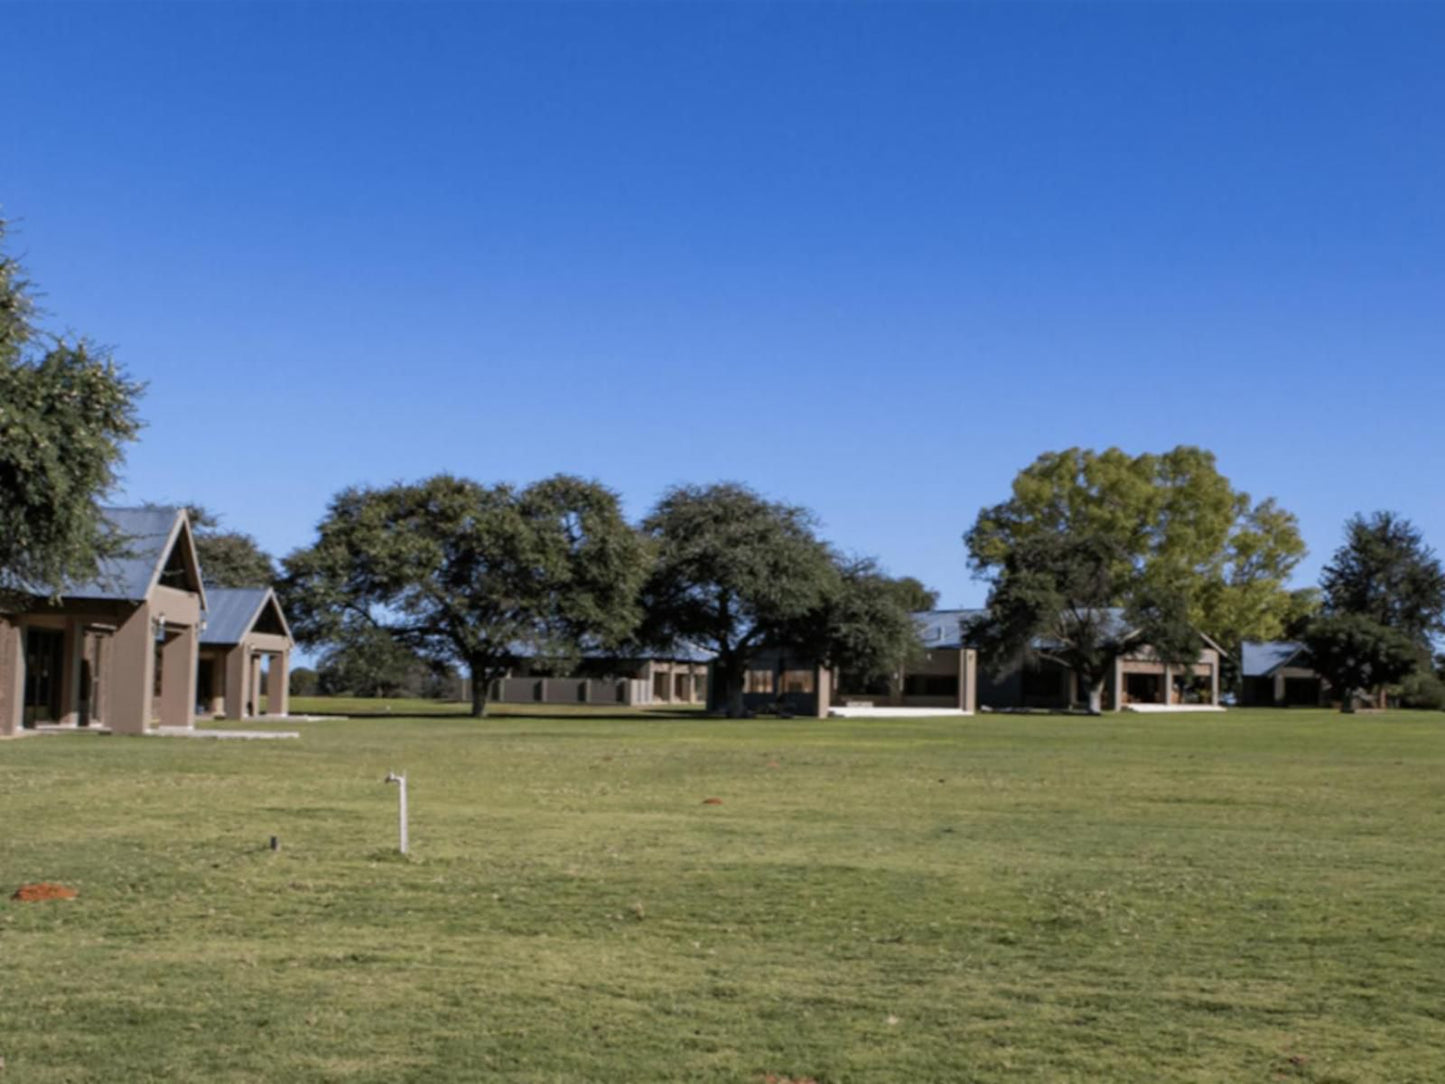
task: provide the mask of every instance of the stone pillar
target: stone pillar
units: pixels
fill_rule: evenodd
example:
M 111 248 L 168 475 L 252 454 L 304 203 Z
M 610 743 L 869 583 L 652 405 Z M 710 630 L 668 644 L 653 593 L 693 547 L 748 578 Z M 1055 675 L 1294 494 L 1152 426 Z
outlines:
M 269 715 L 278 716 L 285 716 L 289 714 L 289 654 L 285 651 L 273 654 L 269 672 L 267 710 Z
M 1284 703 L 1285 697 L 1285 678 L 1282 672 L 1275 674 L 1273 686 L 1273 697 L 1274 705 L 1278 706 Z
M 261 713 L 261 656 L 248 650 L 248 674 L 247 691 L 248 715 L 253 717 Z
M 816 709 L 815 714 L 817 718 L 824 718 L 828 716 L 832 698 L 832 671 L 822 667 L 815 667 L 815 689 Z
M 19 626 L 4 617 L 0 617 L 0 737 L 13 735 L 20 732 L 22 725 L 22 710 L 25 680 L 23 646 L 23 635 Z
M 224 677 L 224 713 L 229 720 L 239 720 L 245 718 L 245 708 L 248 685 L 248 652 L 243 644 L 230 648 L 224 657 L 223 671 Z
M 177 632 L 169 635 L 162 647 L 162 685 L 160 697 L 160 721 L 163 726 L 192 728 L 194 724 L 198 644 L 198 635 L 195 626 L 181 626 Z
M 113 638 L 106 722 L 115 733 L 143 735 L 151 724 L 152 700 L 155 671 L 155 634 L 148 604 L 141 604 L 118 628 Z
M 1163 667 L 1163 674 L 1162 678 L 1163 686 L 1163 703 L 1167 705 L 1173 704 L 1173 674 L 1171 666 L 1166 663 Z
M 79 721 L 80 681 L 84 642 L 83 633 L 77 620 L 71 618 L 66 620 L 63 633 L 62 668 L 62 681 L 59 717 L 57 721 L 68 725 L 77 725 Z
M 1124 683 L 1122 658 L 1116 660 L 1114 666 L 1111 710 L 1117 712 L 1122 710 Z
M 1220 660 L 1217 652 L 1213 657 L 1211 668 L 1211 704 L 1218 706 L 1220 703 Z
M 976 677 L 977 658 L 975 649 L 964 648 L 960 650 L 959 665 L 959 708 L 971 715 L 977 711 L 977 700 Z

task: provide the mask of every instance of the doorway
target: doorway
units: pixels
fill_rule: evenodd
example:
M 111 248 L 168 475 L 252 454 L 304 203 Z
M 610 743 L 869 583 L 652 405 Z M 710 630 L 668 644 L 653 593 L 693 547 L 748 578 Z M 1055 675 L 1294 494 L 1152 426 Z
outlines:
M 64 652 L 64 632 L 57 630 L 30 627 L 26 633 L 26 656 L 25 685 L 22 724 L 25 728 L 33 728 L 40 722 L 56 722 L 60 721 Z

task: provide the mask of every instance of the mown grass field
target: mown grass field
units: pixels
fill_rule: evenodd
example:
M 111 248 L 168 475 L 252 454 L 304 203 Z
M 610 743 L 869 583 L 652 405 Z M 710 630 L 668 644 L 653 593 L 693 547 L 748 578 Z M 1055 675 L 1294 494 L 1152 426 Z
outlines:
M 731 721 L 620 716 L 381 719 L 304 723 L 300 742 L 239 742 L 51 736 L 0 743 L 0 889 L 44 878 L 80 888 L 76 902 L 0 903 L 0 1049 L 4 1081 L 764 1081 L 767 1077 L 843 1081 L 1441 1081 L 1445 1070 L 1445 715 L 1357 716 L 1292 711 L 1167 718 L 979 718 L 963 721 Z M 396 791 L 380 781 L 393 768 L 411 777 L 413 858 L 394 857 Z

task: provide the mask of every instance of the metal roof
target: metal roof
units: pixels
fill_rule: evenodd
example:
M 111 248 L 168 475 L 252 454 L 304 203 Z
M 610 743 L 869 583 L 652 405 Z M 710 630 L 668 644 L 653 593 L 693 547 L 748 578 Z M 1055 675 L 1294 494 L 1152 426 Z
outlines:
M 237 644 L 245 637 L 271 593 L 271 588 L 213 588 L 208 593 L 208 606 L 205 616 L 205 626 L 200 636 L 200 642 L 207 644 Z
M 1243 642 L 1241 653 L 1241 674 L 1246 677 L 1268 677 L 1277 669 L 1285 665 L 1305 649 L 1301 643 L 1277 641 L 1279 642 Z
M 919 638 L 924 647 L 930 649 L 962 648 L 962 627 L 964 622 L 983 615 L 986 611 L 979 609 L 917 611 L 912 616 L 918 629 Z
M 126 555 L 102 561 L 97 576 L 90 581 L 66 587 L 62 592 L 65 598 L 140 601 L 146 598 L 169 552 L 169 545 L 183 511 L 177 508 L 142 507 L 138 508 L 106 508 L 101 511 L 108 529 L 125 539 Z

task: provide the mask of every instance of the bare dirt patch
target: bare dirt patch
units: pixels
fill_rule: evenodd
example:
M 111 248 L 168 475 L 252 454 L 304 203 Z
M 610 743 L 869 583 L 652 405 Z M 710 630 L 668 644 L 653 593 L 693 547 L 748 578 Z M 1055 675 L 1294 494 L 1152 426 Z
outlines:
M 40 882 L 22 885 L 12 895 L 11 900 L 23 902 L 36 902 L 52 900 L 64 900 L 75 899 L 79 894 L 77 889 L 51 882 Z

